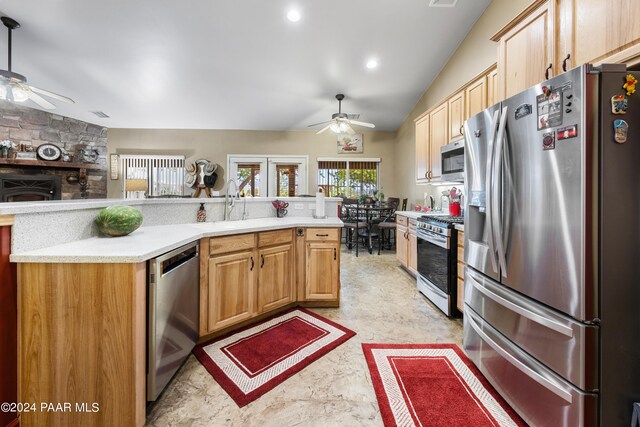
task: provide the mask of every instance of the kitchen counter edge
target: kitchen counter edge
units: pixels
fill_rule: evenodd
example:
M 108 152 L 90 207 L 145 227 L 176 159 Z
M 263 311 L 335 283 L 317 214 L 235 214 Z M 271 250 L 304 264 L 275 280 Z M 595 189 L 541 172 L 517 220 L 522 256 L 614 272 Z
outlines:
M 236 221 L 205 223 L 197 223 L 142 227 L 126 237 L 95 237 L 27 252 L 11 254 L 10 261 L 16 263 L 137 263 L 149 260 L 179 247 L 204 238 L 291 228 L 342 228 L 344 223 L 338 218 L 316 219 L 304 217 L 292 217 L 288 218 L 265 218 Z

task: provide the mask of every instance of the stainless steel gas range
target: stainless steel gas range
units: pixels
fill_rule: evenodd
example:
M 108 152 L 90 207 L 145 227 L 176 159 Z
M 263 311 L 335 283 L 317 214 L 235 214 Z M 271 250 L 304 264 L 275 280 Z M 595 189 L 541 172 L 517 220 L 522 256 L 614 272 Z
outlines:
M 432 215 L 426 215 L 417 219 L 417 267 L 418 271 L 417 282 L 417 289 L 449 317 L 454 317 L 459 315 L 456 305 L 457 291 L 457 232 L 453 225 L 463 222 L 463 217 L 459 217 Z

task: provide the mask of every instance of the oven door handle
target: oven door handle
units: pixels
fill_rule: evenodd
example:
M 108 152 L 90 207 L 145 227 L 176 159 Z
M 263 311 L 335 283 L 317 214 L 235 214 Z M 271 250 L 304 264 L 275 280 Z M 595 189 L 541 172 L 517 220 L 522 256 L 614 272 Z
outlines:
M 435 245 L 440 247 L 444 249 L 450 249 L 450 243 L 448 238 L 434 233 L 423 230 L 417 231 L 417 237 L 424 241 Z

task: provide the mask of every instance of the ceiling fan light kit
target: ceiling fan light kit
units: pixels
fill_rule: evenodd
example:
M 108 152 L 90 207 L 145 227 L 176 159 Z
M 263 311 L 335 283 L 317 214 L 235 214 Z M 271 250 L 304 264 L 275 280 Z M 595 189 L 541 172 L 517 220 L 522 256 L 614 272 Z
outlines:
M 350 119 L 348 114 L 341 112 L 341 103 L 345 96 L 342 94 L 338 94 L 335 96 L 339 103 L 339 112 L 332 114 L 331 120 L 310 125 L 307 127 L 313 127 L 321 125 L 326 125 L 315 134 L 320 134 L 329 129 L 337 134 L 345 133 L 352 134 L 356 134 L 351 125 L 375 128 L 375 124 Z
M 52 92 L 29 85 L 25 76 L 12 71 L 12 31 L 20 27 L 20 23 L 9 17 L 0 17 L 0 21 L 8 28 L 8 70 L 0 70 L 0 99 L 15 102 L 24 102 L 29 99 L 41 107 L 47 109 L 55 109 L 55 105 L 43 98 L 42 95 L 61 101 L 69 103 L 75 103 L 72 99 Z

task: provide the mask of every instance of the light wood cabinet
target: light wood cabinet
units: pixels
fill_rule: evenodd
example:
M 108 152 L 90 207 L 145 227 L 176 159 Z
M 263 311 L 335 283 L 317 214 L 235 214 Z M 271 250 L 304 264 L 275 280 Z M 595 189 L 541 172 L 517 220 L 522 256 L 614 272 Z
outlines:
M 465 120 L 479 113 L 487 107 L 487 76 L 483 76 L 470 84 L 465 90 L 466 95 L 465 98 L 466 99 L 464 120 Z
M 458 230 L 458 242 L 457 275 L 457 306 L 458 310 L 462 313 L 464 312 L 464 270 L 465 266 L 464 259 L 464 233 Z
M 253 308 L 253 290 L 255 265 L 254 251 L 244 251 L 236 253 L 212 257 L 209 261 L 208 282 L 208 293 L 207 298 L 208 302 L 207 331 L 210 332 L 224 328 L 252 317 L 254 313 Z
M 487 107 L 491 106 L 497 103 L 501 100 L 498 93 L 498 73 L 497 68 L 493 68 L 493 69 L 489 71 L 486 78 L 487 86 Z
M 433 110 L 430 114 L 429 139 L 429 166 L 430 170 L 429 175 L 430 181 L 441 177 L 441 159 L 440 148 L 449 142 L 448 109 L 448 102 L 444 102 Z
M 522 91 L 545 80 L 545 71 L 551 66 L 548 76 L 552 77 L 558 68 L 554 63 L 555 53 L 555 0 L 547 0 L 534 3 L 495 35 L 491 39 L 499 42 L 498 53 L 498 63 L 499 85 L 498 96 L 503 99 Z
M 305 292 L 305 299 L 310 301 L 317 300 L 334 300 L 338 299 L 339 285 L 339 261 L 340 251 L 339 242 L 307 242 L 306 259 L 307 268 Z
M 461 91 L 448 99 L 448 131 L 449 137 L 447 143 L 461 139 L 463 135 L 462 130 L 462 126 L 465 119 L 465 91 Z M 440 156 L 440 152 L 438 150 L 438 157 Z
M 396 257 L 399 263 L 410 272 L 414 277 L 417 273 L 417 247 L 416 224 L 416 220 L 399 215 L 397 216 L 396 235 Z
M 416 182 L 421 183 L 428 182 L 429 162 L 429 114 L 425 114 L 418 118 L 415 123 L 415 139 L 416 143 L 415 154 L 415 166 Z
M 256 297 L 258 314 L 266 312 L 288 304 L 294 300 L 293 293 L 293 245 L 289 243 L 285 245 L 260 249 L 258 258 L 261 266 L 258 270 L 258 276 Z
M 605 62 L 615 63 L 626 62 L 631 58 L 640 56 L 640 2 L 636 0 L 559 0 L 558 9 L 558 47 L 556 63 L 560 66 L 569 53 L 571 58 L 567 61 L 567 70 L 584 63 L 593 63 L 597 64 Z

